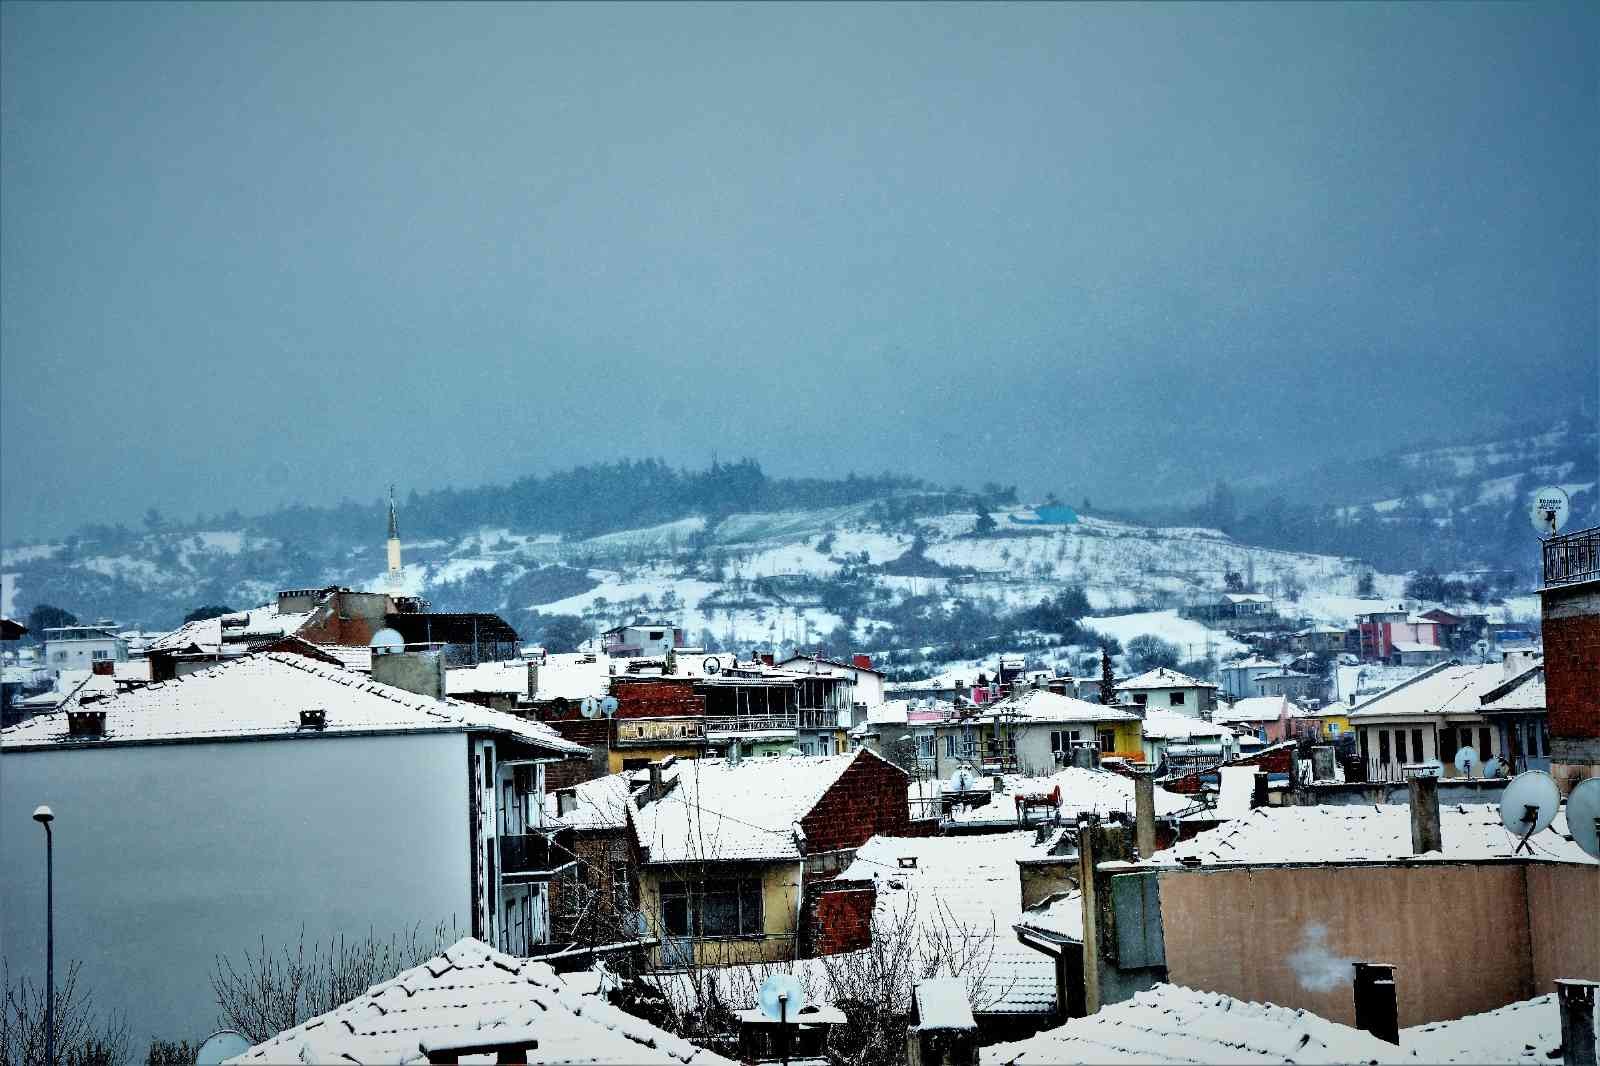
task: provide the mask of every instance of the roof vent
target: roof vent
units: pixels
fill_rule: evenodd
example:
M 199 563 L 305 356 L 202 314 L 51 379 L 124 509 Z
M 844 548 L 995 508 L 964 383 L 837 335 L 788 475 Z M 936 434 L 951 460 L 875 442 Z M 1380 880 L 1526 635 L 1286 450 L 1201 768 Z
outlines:
M 80 710 L 68 712 L 69 737 L 103 737 L 105 733 L 106 712 L 102 710 Z
M 326 724 L 326 710 L 319 708 L 305 709 L 300 711 L 300 727 L 306 729 L 314 729 L 319 730 L 324 728 Z

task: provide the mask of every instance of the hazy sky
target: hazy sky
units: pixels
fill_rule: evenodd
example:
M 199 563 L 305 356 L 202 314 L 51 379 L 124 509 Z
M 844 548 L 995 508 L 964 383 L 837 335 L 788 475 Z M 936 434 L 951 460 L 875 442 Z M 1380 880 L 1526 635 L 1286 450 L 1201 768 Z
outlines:
M 6 5 L 0 11 L 0 536 L 10 539 L 95 520 L 136 522 L 148 505 L 179 515 L 458 484 L 634 455 L 689 465 L 750 454 L 776 474 L 898 470 L 972 487 L 988 478 L 1101 499 L 1440 435 L 1596 392 L 1598 18 L 1595 5 L 762 6 Z

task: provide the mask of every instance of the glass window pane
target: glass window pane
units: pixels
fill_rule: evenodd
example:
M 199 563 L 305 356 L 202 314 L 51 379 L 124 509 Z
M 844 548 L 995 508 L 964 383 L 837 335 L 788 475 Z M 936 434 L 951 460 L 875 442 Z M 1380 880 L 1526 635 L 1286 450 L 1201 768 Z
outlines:
M 728 881 L 711 881 L 705 885 L 700 917 L 703 936 L 725 936 L 736 935 L 739 929 L 737 885 Z
M 762 916 L 762 901 L 761 880 L 749 877 L 740 883 L 740 932 L 749 935 L 758 935 L 764 931 Z

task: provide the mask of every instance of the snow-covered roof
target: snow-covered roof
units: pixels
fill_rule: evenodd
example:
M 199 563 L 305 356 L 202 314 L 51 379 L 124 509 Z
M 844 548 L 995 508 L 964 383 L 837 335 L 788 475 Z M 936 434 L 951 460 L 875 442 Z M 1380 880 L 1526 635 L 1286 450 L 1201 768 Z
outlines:
M 961 807 L 952 811 L 951 820 L 962 823 L 1006 822 L 1015 824 L 1016 819 L 1015 796 L 1020 795 L 1046 795 L 1058 786 L 1061 790 L 1060 812 L 1063 821 L 1074 824 L 1080 814 L 1094 813 L 1104 817 L 1114 813 L 1131 813 L 1134 809 L 1135 782 L 1131 777 L 1105 770 L 1067 766 L 1054 774 L 1044 777 L 1003 776 L 1003 792 L 994 794 L 987 806 L 973 808 Z M 1190 798 L 1166 790 L 1158 786 L 1155 790 L 1157 815 L 1162 816 L 1176 813 L 1192 805 Z
M 1047 689 L 1029 688 L 982 708 L 983 717 L 1014 715 L 1022 723 L 1130 722 L 1138 720 L 1138 715 L 1123 707 L 1090 702 L 1052 692 Z
M 835 667 L 848 671 L 881 675 L 881 672 L 869 666 L 862 666 L 852 662 L 824 656 L 793 655 L 775 664 L 779 667 L 790 668 L 792 664 L 801 663 Z
M 919 1029 L 975 1029 L 976 1025 L 964 981 L 957 977 L 924 978 L 915 985 L 914 995 Z
M 1468 665 L 1444 663 L 1423 672 L 1356 705 L 1348 714 L 1352 720 L 1382 717 L 1410 717 L 1478 713 L 1481 707 L 1481 696 L 1505 682 L 1504 671 L 1500 664 Z
M 597 996 L 580 994 L 569 988 L 548 964 L 506 955 L 467 937 L 434 958 L 374 987 L 347 1003 L 256 1046 L 230 1063 L 346 1062 L 369 1063 L 427 1063 L 420 1045 L 481 1044 L 519 1040 L 529 1046 L 527 1057 L 516 1060 L 533 1064 L 726 1064 L 730 1061 L 621 1010 Z
M 460 693 L 492 693 L 526 697 L 529 671 L 527 664 L 522 659 L 480 663 L 472 666 L 447 669 L 445 677 L 447 692 L 451 694 Z
M 1018 925 L 1052 934 L 1056 938 L 1082 944 L 1083 933 L 1082 894 L 1075 890 L 1054 894 L 1024 911 Z
M 1193 678 L 1174 669 L 1163 667 L 1157 667 L 1116 685 L 1117 691 L 1158 690 L 1184 688 L 1218 688 L 1215 684 Z
M 575 702 L 591 696 L 597 697 L 606 695 L 609 690 L 611 660 L 605 656 L 574 654 L 551 654 L 537 666 L 536 677 L 537 691 L 531 694 L 531 698 L 538 701 L 548 701 L 560 698 Z
M 868 708 L 866 714 L 866 724 L 871 725 L 900 724 L 907 724 L 911 702 L 906 700 L 890 700 L 877 706 Z
M 1262 669 L 1276 669 L 1281 665 L 1277 662 L 1255 654 L 1239 660 L 1222 664 L 1218 669 L 1223 670 Z
M 1560 1059 L 1562 1040 L 1559 1005 L 1553 992 L 1533 999 L 1516 1002 L 1490 1011 L 1460 1018 L 1405 1028 L 1399 1032 L 1401 1048 L 1422 1062 L 1433 1063 L 1509 1064 L 1524 1063 L 1545 1066 Z
M 1521 712 L 1542 711 L 1546 709 L 1546 687 L 1544 667 L 1541 663 L 1483 694 L 1481 707 L 1484 712 Z
M 92 740 L 68 737 L 66 717 L 60 713 L 45 715 L 0 731 L 0 745 L 8 751 L 53 748 L 66 750 L 126 744 L 320 737 L 392 733 L 489 731 L 507 735 L 557 754 L 587 754 L 587 749 L 564 739 L 543 724 L 455 700 L 438 700 L 368 680 L 363 676 L 293 653 L 264 653 L 240 657 L 177 679 L 140 687 L 96 701 L 91 709 L 106 712 L 105 737 Z M 322 709 L 326 716 L 322 729 L 301 728 L 300 710 Z M 64 707 L 75 710 L 81 697 L 76 695 Z
M 227 644 L 232 644 L 243 653 L 243 644 L 247 642 L 264 641 L 298 632 L 314 612 L 280 613 L 275 602 L 249 610 L 188 623 L 151 641 L 146 651 L 151 652 L 198 650 L 203 653 L 219 654 Z
M 550 818 L 580 830 L 615 829 L 625 827 L 632 798 L 650 779 L 649 768 L 612 774 L 582 782 L 572 787 L 573 804 L 565 814 L 558 814 L 559 807 L 558 790 L 545 795 L 546 810 Z M 676 761 L 662 769 L 662 785 L 672 785 L 686 767 L 684 761 Z
M 1213 714 L 1213 721 L 1224 724 L 1239 722 L 1273 722 L 1287 716 L 1298 716 L 1299 708 L 1285 696 L 1260 696 L 1239 699 L 1226 709 L 1220 708 Z
M 961 944 L 960 930 L 978 944 L 989 963 L 977 988 L 968 988 L 975 1013 L 1047 1013 L 1055 1007 L 1054 962 L 1018 941 L 1012 926 L 1022 917 L 1018 860 L 1043 856 L 1045 848 L 1035 843 L 1031 831 L 948 837 L 872 837 L 839 879 L 875 882 L 877 894 L 874 921 L 879 929 L 892 929 L 905 920 L 938 940 L 948 931 Z M 915 867 L 902 867 L 901 858 L 916 858 Z
M 731 860 L 795 861 L 802 854 L 795 827 L 856 760 L 880 758 L 864 748 L 853 753 L 824 757 L 792 756 L 748 757 L 735 764 L 719 759 L 695 760 L 679 768 L 678 785 L 634 813 L 633 818 L 640 845 L 648 850 L 649 863 Z
M 1220 993 L 1199 991 L 1171 984 L 1160 984 L 1124 1001 L 1103 1007 L 1099 1012 L 1017 1042 L 985 1046 L 979 1053 L 984 1066 L 1097 1063 L 1270 1063 L 1337 1064 L 1391 1062 L 1400 1058 L 1398 1049 L 1373 1035 L 1302 1010 L 1241 1000 Z
M 1262 807 L 1156 854 L 1151 861 L 1162 866 L 1195 865 L 1200 866 L 1352 863 L 1415 860 L 1479 861 L 1512 857 L 1520 837 L 1504 828 L 1497 806 L 1488 804 L 1441 804 L 1442 853 L 1413 854 L 1409 806 L 1404 804 Z M 1569 838 L 1563 813 L 1550 828 L 1531 837 L 1523 854 L 1534 860 L 1597 864 Z
M 1269 671 L 1256 675 L 1255 680 L 1275 678 L 1306 678 L 1312 676 L 1309 674 L 1293 670 L 1287 667 L 1283 667 Z
M 372 649 L 368 646 L 356 646 L 316 644 L 318 650 L 340 661 L 347 670 L 363 673 L 371 673 Z
M 1231 738 L 1235 734 L 1227 726 L 1170 710 L 1153 708 L 1146 711 L 1140 728 L 1145 739 L 1159 739 L 1183 742 L 1199 737 Z

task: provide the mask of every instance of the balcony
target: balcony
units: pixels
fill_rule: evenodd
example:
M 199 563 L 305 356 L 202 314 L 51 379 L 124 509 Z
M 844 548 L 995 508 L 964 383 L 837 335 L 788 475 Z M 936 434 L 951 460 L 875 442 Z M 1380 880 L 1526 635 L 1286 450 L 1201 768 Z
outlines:
M 708 734 L 728 735 L 778 731 L 794 731 L 798 726 L 798 714 L 794 712 L 764 715 L 746 715 L 719 717 L 707 717 L 706 722 L 706 730 Z
M 817 730 L 834 730 L 839 728 L 840 711 L 832 708 L 800 709 L 799 714 L 798 727 L 802 729 Z
M 500 865 L 503 881 L 515 883 L 548 880 L 576 861 L 573 851 L 573 832 L 569 827 L 519 835 L 504 835 L 499 837 Z
M 1543 578 L 1545 586 L 1558 586 L 1600 580 L 1600 526 L 1555 536 L 1543 542 Z

